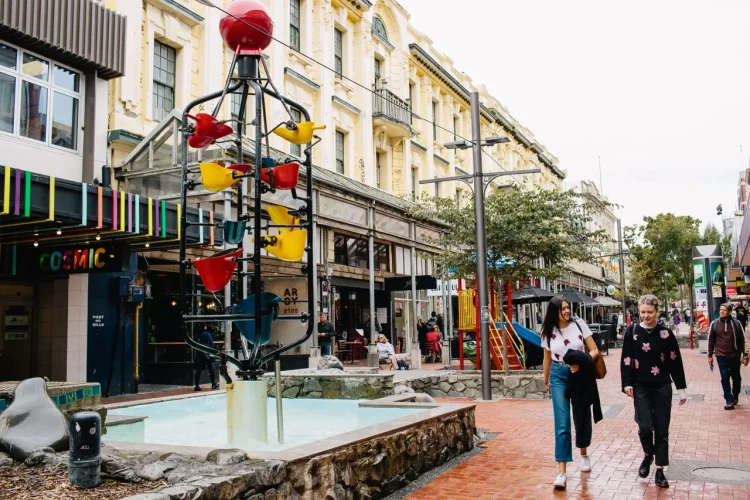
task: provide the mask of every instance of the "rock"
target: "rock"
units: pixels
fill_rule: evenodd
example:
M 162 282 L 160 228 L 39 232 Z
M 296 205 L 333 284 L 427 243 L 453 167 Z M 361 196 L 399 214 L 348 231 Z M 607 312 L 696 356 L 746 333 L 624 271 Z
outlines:
M 414 400 L 415 402 L 424 403 L 434 403 L 435 399 L 431 396 L 427 394 L 424 394 L 420 393 L 415 396 Z
M 206 457 L 206 461 L 215 463 L 218 465 L 228 465 L 242 462 L 248 459 L 247 455 L 243 450 L 235 449 L 215 449 L 208 453 Z
M 452 384 L 457 382 L 458 380 L 458 374 L 452 373 L 448 375 L 448 377 L 447 381 Z
M 300 390 L 300 386 L 292 386 L 294 387 L 290 387 L 282 392 L 282 397 L 285 398 L 296 398 L 299 394 Z
M 512 375 L 505 378 L 505 384 L 504 382 L 505 387 L 510 389 L 514 389 L 520 386 L 520 380 L 518 376 Z
M 347 498 L 346 492 L 343 487 L 339 484 L 335 484 L 332 488 L 329 489 L 326 495 L 325 500 L 346 500 Z
M 544 396 L 542 394 L 536 393 L 530 393 L 525 396 L 525 399 L 535 400 L 539 400 L 544 399 Z
M 137 472 L 138 476 L 149 481 L 156 481 L 164 477 L 165 473 L 175 468 L 177 465 L 173 462 L 168 462 L 158 461 L 153 463 L 145 465 L 141 470 Z
M 168 461 L 179 462 L 183 460 L 185 458 L 181 455 L 176 453 L 170 452 L 158 456 L 158 460 L 161 461 Z
M 464 397 L 471 398 L 476 398 L 480 396 L 481 394 L 478 390 L 471 388 L 467 388 L 464 392 Z
M 336 369 L 344 371 L 343 365 L 339 359 L 334 356 L 326 355 L 321 358 L 318 363 L 317 370 Z
M 465 396 L 463 393 L 455 391 L 452 391 L 448 392 L 448 397 L 455 398 L 464 398 Z
M 116 481 L 137 483 L 141 482 L 141 478 L 135 473 L 133 464 L 117 456 L 109 454 L 102 454 L 102 461 L 101 470 L 103 478 L 116 480 Z
M 448 394 L 440 390 L 436 389 L 432 389 L 431 391 L 431 395 L 434 397 L 444 397 L 442 398 L 448 397 Z
M 439 387 L 440 390 L 446 393 L 447 393 L 452 390 L 452 386 L 450 383 L 446 382 L 440 382 Z
M 51 448 L 55 451 L 66 451 L 69 446 L 69 432 L 66 418 L 48 395 L 45 380 L 41 378 L 30 378 L 19 383 L 14 392 L 14 398 L 11 404 L 0 416 L 0 451 L 5 450 L 17 461 L 24 462 L 34 450 L 47 447 Z
M 27 467 L 32 467 L 43 464 L 50 465 L 54 465 L 62 462 L 64 460 L 57 456 L 52 448 L 45 447 L 33 451 L 26 459 L 24 463 Z
M 454 384 L 453 389 L 458 392 L 462 392 L 466 389 L 466 385 L 465 384 L 461 382 L 458 382 Z
M 170 499 L 190 499 L 198 497 L 199 493 L 199 489 L 197 487 L 190 485 L 175 485 L 159 490 L 158 493 L 168 495 Z
M 304 380 L 303 390 L 302 388 L 303 393 L 316 392 L 322 392 L 322 388 L 317 378 L 306 377 Z
M 3 452 L 0 452 L 0 466 L 8 465 L 12 465 L 13 463 L 13 459 L 7 454 Z
M 316 392 L 311 392 L 304 395 L 303 398 L 312 399 L 321 399 L 323 393 L 318 391 L 314 391 Z
M 400 384 L 395 387 L 395 395 L 410 393 L 415 393 L 414 389 L 410 388 L 403 384 Z
M 476 380 L 472 379 L 466 379 L 468 380 L 464 380 L 463 382 L 467 388 L 471 388 L 473 389 L 477 388 L 479 384 L 478 383 Z
M 518 399 L 522 399 L 525 397 L 526 393 L 524 388 L 518 388 L 513 391 L 512 396 L 513 398 Z

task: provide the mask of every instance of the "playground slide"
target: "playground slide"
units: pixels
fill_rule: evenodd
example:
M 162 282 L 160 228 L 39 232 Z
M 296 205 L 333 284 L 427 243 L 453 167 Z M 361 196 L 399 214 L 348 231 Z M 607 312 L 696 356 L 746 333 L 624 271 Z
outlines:
M 523 342 L 526 353 L 526 363 L 527 367 L 536 366 L 541 366 L 543 359 L 543 349 L 541 346 L 541 338 L 539 334 L 526 328 L 519 323 L 514 321 L 512 324 L 514 330 Z

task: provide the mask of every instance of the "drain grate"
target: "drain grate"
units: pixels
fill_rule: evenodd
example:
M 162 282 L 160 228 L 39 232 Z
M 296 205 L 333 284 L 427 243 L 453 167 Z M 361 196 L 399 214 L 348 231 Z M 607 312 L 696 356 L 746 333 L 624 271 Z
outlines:
M 743 482 L 750 481 L 750 472 L 745 470 L 736 469 L 727 467 L 703 467 L 701 468 L 697 468 L 692 471 L 693 475 L 703 479 L 722 481 L 741 481 Z

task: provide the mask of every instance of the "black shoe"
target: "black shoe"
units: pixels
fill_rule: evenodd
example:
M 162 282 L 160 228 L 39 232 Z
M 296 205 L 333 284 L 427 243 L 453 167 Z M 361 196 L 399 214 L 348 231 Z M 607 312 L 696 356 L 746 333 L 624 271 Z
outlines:
M 212 387 L 213 390 L 215 390 L 219 389 L 219 384 L 213 384 Z
M 202 388 L 200 386 L 196 385 L 194 389 L 194 391 L 202 391 Z
M 669 484 L 664 474 L 664 472 L 662 468 L 658 468 L 656 469 L 655 478 L 655 483 L 658 487 L 663 488 L 669 488 Z
M 733 403 L 734 407 L 735 406 L 739 404 L 739 398 L 737 397 L 735 398 L 734 398 L 732 403 Z
M 730 403 L 724 406 L 725 411 L 726 410 L 733 410 L 734 408 L 734 403 Z
M 645 456 L 638 470 L 638 473 L 641 478 L 647 478 L 650 472 L 650 466 L 653 461 L 653 456 Z

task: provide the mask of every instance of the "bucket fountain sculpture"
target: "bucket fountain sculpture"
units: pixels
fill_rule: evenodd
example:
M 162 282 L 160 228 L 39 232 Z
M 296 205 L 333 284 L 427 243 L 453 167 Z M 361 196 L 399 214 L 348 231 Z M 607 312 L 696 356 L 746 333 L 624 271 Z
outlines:
M 207 258 L 191 261 L 186 258 L 186 228 L 197 223 L 187 222 L 186 211 L 181 213 L 180 269 L 181 334 L 192 348 L 218 358 L 221 375 L 227 383 L 227 421 L 230 443 L 237 445 L 254 441 L 265 441 L 267 436 L 266 383 L 262 378 L 264 364 L 271 360 L 275 360 L 277 377 L 280 355 L 308 340 L 313 332 L 315 265 L 302 266 L 302 273 L 307 277 L 308 313 L 279 316 L 279 297 L 262 291 L 261 249 L 287 261 L 300 261 L 306 253 L 308 262 L 314 262 L 312 179 L 312 148 L 319 140 L 313 132 L 326 126 L 311 123 L 308 111 L 298 104 L 283 97 L 274 86 L 264 62 L 262 51 L 272 42 L 273 22 L 265 6 L 258 0 L 233 0 L 225 9 L 219 27 L 224 42 L 234 53 L 224 89 L 194 100 L 185 108 L 182 119 L 182 180 L 181 203 L 186 206 L 188 191 L 201 184 L 210 191 L 237 190 L 237 221 L 223 221 L 224 230 L 232 235 L 227 241 L 238 246 Z M 195 269 L 208 291 L 222 290 L 236 274 L 238 285 L 237 303 L 227 314 L 195 315 L 187 311 L 188 269 Z M 241 359 L 194 341 L 188 333 L 190 322 L 235 322 L 250 345 L 247 355 Z M 188 168 L 188 148 L 202 149 L 233 134 L 237 155 L 234 166 L 211 161 L 200 164 L 201 182 L 187 177 L 198 172 Z M 262 356 L 260 347 L 268 342 L 273 321 L 298 321 L 306 324 L 306 334 L 296 341 Z M 263 150 L 269 151 L 268 136 L 273 133 L 295 144 L 306 144 L 304 162 L 288 159 L 278 165 L 272 158 L 263 158 Z M 277 190 L 289 190 L 299 206 L 291 210 L 281 207 L 268 207 L 271 223 L 262 223 L 262 195 Z M 240 107 L 234 128 L 216 118 L 224 98 L 231 93 L 240 95 Z M 280 102 L 289 118 L 268 131 L 264 114 L 266 97 Z M 243 163 L 243 140 L 248 124 L 253 131 L 254 164 Z M 215 99 L 219 99 L 212 113 L 192 113 L 194 108 Z M 304 196 L 297 195 L 300 166 L 306 177 Z M 250 254 L 243 246 L 245 229 L 253 235 Z M 255 98 L 254 116 L 246 117 L 248 97 Z M 242 184 L 251 181 L 252 193 L 246 204 Z M 283 415 L 278 411 L 279 440 L 283 439 Z M 304 121 L 296 124 L 290 109 L 298 110 Z M 231 379 L 226 363 L 236 366 L 236 380 Z M 277 379 L 277 407 L 281 405 L 280 383 Z M 248 276 L 250 280 L 251 295 L 243 284 Z M 268 234 L 272 229 L 279 234 Z

